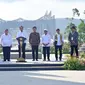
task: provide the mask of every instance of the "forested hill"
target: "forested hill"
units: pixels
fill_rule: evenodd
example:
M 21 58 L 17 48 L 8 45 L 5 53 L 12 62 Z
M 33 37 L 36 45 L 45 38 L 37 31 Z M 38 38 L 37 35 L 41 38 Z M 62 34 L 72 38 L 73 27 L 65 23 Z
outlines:
M 26 28 L 30 28 L 35 25 L 33 24 L 37 21 L 36 20 L 32 21 L 34 20 L 25 20 L 21 18 L 18 19 L 10 21 L 6 21 L 2 19 L 0 19 L 0 35 L 4 30 L 4 29 L 8 28 L 8 29 L 12 28 L 14 31 L 16 27 L 17 28 L 21 25 L 22 25 Z M 56 28 L 60 28 L 62 32 L 64 32 L 66 27 L 68 24 L 69 23 L 71 22 L 67 19 L 65 18 L 56 18 Z M 80 21 L 79 19 L 75 19 L 71 21 L 77 26 L 79 25 Z M 51 29 L 52 28 L 48 29 L 53 31 L 53 28 Z M 44 29 L 43 27 L 42 30 Z M 85 21 L 85 20 L 84 19 L 84 21 Z M 38 22 L 39 22 L 39 21 L 38 20 Z M 38 27 L 38 29 L 39 29 L 39 28 Z M 54 28 L 54 30 L 55 30 L 55 29 Z

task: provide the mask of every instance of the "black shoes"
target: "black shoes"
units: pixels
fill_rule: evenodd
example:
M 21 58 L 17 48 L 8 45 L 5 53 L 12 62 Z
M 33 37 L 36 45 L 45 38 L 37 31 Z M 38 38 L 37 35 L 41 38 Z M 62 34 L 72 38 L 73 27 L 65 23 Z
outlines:
M 35 61 L 35 59 L 31 60 L 34 61 Z
M 34 59 L 31 61 L 35 61 L 36 60 Z M 37 62 L 39 60 L 37 59 L 36 59 Z
M 50 59 L 47 60 L 50 61 Z
M 42 60 L 45 61 L 46 61 L 46 59 Z M 50 61 L 50 59 L 47 60 Z
M 38 59 L 35 60 L 38 61 Z
M 60 59 L 59 57 L 59 61 L 62 61 L 61 57 Z M 58 59 L 55 60 L 58 61 Z
M 45 61 L 46 61 L 46 59 L 42 60 Z
M 7 60 L 9 63 L 10 61 L 11 60 Z M 2 61 L 5 62 L 7 61 L 5 60 Z

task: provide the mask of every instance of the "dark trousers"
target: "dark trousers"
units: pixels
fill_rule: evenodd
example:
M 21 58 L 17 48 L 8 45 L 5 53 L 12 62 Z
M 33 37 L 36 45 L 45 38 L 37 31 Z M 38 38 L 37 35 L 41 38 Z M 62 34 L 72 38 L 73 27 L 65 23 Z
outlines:
M 34 61 L 35 59 L 38 60 L 38 45 L 34 46 L 32 46 L 32 55 Z
M 3 47 L 3 51 L 4 61 L 8 60 L 9 62 L 10 60 L 10 51 L 11 47 Z
M 55 57 L 57 61 L 58 59 L 58 49 L 59 51 L 60 58 L 59 56 L 60 61 L 62 58 L 62 45 L 58 46 L 59 45 L 55 46 Z
M 71 55 L 72 57 L 75 49 L 76 56 L 78 57 L 78 45 L 72 45 L 71 48 Z
M 43 47 L 43 52 L 44 60 L 46 60 L 46 53 L 47 55 L 48 60 L 50 60 L 50 47 Z
M 19 55 L 19 59 L 21 57 L 25 59 L 25 51 L 26 43 L 23 43 L 22 48 L 22 56 L 21 53 L 21 49 L 20 45 L 18 45 Z

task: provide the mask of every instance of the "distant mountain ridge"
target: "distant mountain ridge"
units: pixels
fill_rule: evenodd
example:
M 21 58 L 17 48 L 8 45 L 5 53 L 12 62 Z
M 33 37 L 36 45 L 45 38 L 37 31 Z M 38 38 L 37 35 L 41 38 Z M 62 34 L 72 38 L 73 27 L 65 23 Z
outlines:
M 57 18 L 56 21 L 56 28 L 60 28 L 63 33 L 65 30 L 65 29 L 70 22 L 68 19 L 64 18 Z M 79 20 L 81 19 L 73 19 L 72 22 L 73 23 L 77 26 L 79 25 L 81 21 Z M 85 19 L 83 19 L 84 21 L 85 23 Z
M 8 20 L 8 21 L 4 20 L 0 18 L 0 35 L 4 31 L 4 29 L 8 28 L 9 30 L 11 28 L 15 30 L 15 28 L 18 28 L 20 25 L 23 25 L 24 26 L 24 28 L 31 28 L 36 25 L 38 27 L 39 32 L 43 31 L 44 28 L 44 24 L 46 24 L 47 21 L 49 21 L 50 24 L 49 23 L 47 27 L 48 27 L 48 30 L 50 30 L 52 32 L 53 31 L 53 29 L 55 30 L 52 25 L 52 28 L 51 28 L 51 23 L 53 23 L 53 22 L 51 22 L 50 20 L 44 20 L 42 21 L 42 20 L 26 20 L 22 18 L 19 18 L 14 20 Z M 56 28 L 60 28 L 63 33 L 65 31 L 66 26 L 68 25 L 69 22 L 69 20 L 66 19 L 66 18 L 57 18 L 55 19 Z M 72 21 L 76 26 L 79 25 L 80 21 L 79 19 L 75 19 Z M 39 29 L 39 28 L 42 28 L 42 30 Z M 44 24 L 41 23 L 43 22 Z M 85 20 L 84 20 L 85 21 Z M 52 24 L 53 25 L 53 24 Z M 52 33 L 53 34 L 53 33 Z

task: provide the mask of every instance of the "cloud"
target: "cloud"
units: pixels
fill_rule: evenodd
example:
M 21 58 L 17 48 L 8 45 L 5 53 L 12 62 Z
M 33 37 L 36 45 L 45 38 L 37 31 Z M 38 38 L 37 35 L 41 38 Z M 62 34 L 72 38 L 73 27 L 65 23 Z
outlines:
M 85 0 L 57 0 L 55 1 L 66 2 L 85 2 Z
M 0 0 L 0 2 L 3 2 L 6 3 L 4 2 L 9 3 L 19 1 L 26 1 L 24 0 Z
M 53 15 L 57 16 L 55 17 L 57 18 L 61 18 L 72 17 L 73 13 L 72 15 L 72 9 L 74 8 L 78 8 L 81 14 L 81 16 L 79 17 L 83 18 L 81 17 L 85 18 L 85 15 L 83 13 L 85 7 L 85 3 L 83 2 L 70 2 L 72 3 L 68 2 L 61 2 L 63 1 L 62 0 L 11 0 L 12 1 L 14 2 L 15 1 L 15 3 L 0 3 L 0 18 L 7 20 L 12 20 L 17 18 L 21 18 L 19 17 L 26 19 L 34 20 L 39 18 L 45 14 L 46 10 L 51 11 L 52 11 Z M 4 1 L 10 1 L 8 0 L 3 0 Z M 64 1 L 68 1 L 67 0 L 63 0 Z M 0 1 L 3 1 L 1 0 Z

